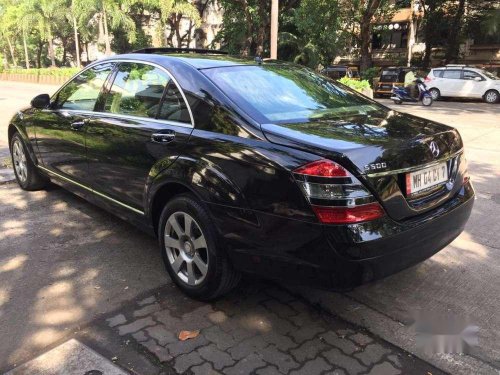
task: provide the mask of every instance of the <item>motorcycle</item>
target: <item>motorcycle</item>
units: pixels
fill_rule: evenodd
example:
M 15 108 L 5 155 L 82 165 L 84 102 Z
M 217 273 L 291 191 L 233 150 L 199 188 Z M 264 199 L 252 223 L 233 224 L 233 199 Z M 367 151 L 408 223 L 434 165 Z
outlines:
M 421 78 L 417 78 L 415 82 L 417 86 L 419 93 L 417 98 L 410 95 L 404 87 L 398 87 L 394 85 L 393 86 L 391 99 L 393 100 L 395 104 L 401 104 L 404 102 L 419 102 L 421 101 L 424 106 L 428 106 L 432 105 L 433 101 L 432 97 L 425 84 Z

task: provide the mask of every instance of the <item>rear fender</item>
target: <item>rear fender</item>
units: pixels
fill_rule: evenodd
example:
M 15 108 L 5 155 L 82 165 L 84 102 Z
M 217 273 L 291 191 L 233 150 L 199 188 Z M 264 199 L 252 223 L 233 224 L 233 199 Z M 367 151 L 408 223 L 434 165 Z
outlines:
M 206 160 L 197 160 L 184 156 L 180 156 L 174 163 L 170 164 L 168 168 L 164 169 L 151 180 L 146 188 L 146 207 L 147 209 L 146 214 L 152 217 L 153 207 L 156 195 L 168 184 L 175 184 L 184 186 L 187 191 L 191 191 L 200 201 L 244 209 L 249 207 L 241 191 L 224 173 L 218 166 Z

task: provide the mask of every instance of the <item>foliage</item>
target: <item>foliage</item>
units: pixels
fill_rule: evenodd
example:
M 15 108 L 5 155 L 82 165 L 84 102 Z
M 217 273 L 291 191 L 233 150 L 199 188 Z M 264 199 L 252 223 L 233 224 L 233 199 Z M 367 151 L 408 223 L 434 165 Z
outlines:
M 373 86 L 373 79 L 378 77 L 380 72 L 380 68 L 376 67 L 371 67 L 361 72 L 361 78 L 364 80 L 368 81 L 371 86 Z
M 357 80 L 347 77 L 343 77 L 338 81 L 341 83 L 355 90 L 360 92 L 366 89 L 370 89 L 370 84 L 368 80 Z
M 80 70 L 77 68 L 43 68 L 39 69 L 35 68 L 28 69 L 20 68 L 11 68 L 3 70 L 4 73 L 16 74 L 37 75 L 50 76 L 67 77 L 71 77 L 76 74 Z
M 223 8 L 223 21 L 212 47 L 220 45 L 231 54 L 269 56 L 270 0 L 0 0 L 0 51 L 9 67 L 80 66 L 80 55 L 89 50 L 89 45 L 98 45 L 100 54 L 120 53 L 160 43 L 166 46 L 183 47 L 190 45 L 202 22 L 204 9 L 215 2 Z M 332 64 L 336 58 L 348 54 L 360 57 L 360 70 L 363 78 L 371 82 L 375 74 L 371 67 L 371 45 L 373 20 L 384 22 L 390 20 L 395 9 L 393 0 L 279 0 L 279 13 L 278 56 L 282 59 L 305 65 L 314 69 Z M 476 43 L 500 44 L 500 7 L 497 0 L 419 0 L 425 8 L 423 21 L 419 22 L 420 31 L 426 41 L 426 51 L 422 55 L 414 54 L 410 63 L 428 68 L 433 47 L 444 47 L 443 59 L 447 62 L 454 62 L 459 58 L 460 44 L 469 37 Z M 415 2 L 408 0 L 398 0 L 396 5 L 408 7 Z M 406 64 L 406 56 L 400 63 Z
M 345 45 L 345 40 L 346 34 L 343 29 L 342 20 L 340 16 L 339 1 L 335 0 L 303 0 L 294 15 L 294 20 L 297 26 L 297 35 L 301 35 L 300 39 L 302 40 L 300 54 L 295 57 L 295 61 L 315 68 L 320 63 L 324 66 L 330 65 L 335 57 L 339 55 Z M 318 27 L 318 25 L 323 25 L 323 27 Z

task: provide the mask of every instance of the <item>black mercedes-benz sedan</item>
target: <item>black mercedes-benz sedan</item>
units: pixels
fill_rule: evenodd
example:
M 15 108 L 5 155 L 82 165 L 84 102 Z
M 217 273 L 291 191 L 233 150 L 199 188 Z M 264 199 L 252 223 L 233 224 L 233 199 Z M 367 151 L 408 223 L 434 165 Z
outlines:
M 45 93 L 34 98 L 30 107 L 18 112 L 10 123 L 8 133 L 14 168 L 19 185 L 26 190 L 42 189 L 50 180 L 156 235 L 166 268 L 174 282 L 190 297 L 208 300 L 224 294 L 236 285 L 243 272 L 289 282 L 344 289 L 395 273 L 435 254 L 461 233 L 473 207 L 474 193 L 469 177 L 461 137 L 454 128 L 394 111 L 304 67 L 280 61 L 244 59 L 204 50 L 147 49 L 91 63 L 50 97 Z

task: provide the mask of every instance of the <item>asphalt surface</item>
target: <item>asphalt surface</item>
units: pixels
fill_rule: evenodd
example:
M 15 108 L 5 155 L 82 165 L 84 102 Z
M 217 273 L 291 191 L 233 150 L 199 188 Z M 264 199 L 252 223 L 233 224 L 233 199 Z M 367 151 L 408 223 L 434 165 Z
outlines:
M 464 233 L 447 248 L 423 263 L 377 283 L 361 287 L 350 293 L 340 294 L 302 288 L 293 289 L 311 302 L 319 303 L 327 310 L 348 321 L 369 329 L 375 336 L 415 354 L 451 373 L 498 373 L 500 366 L 500 322 L 498 312 L 500 308 L 500 257 L 498 241 L 500 230 L 498 219 L 500 199 L 500 106 L 474 102 L 437 102 L 430 108 L 413 105 L 395 106 L 388 101 L 381 100 L 384 104 L 457 127 L 464 139 L 469 166 L 478 198 L 471 218 Z M 112 312 L 116 312 L 152 290 L 170 283 L 163 270 L 155 241 L 122 221 L 61 189 L 29 193 L 23 192 L 14 184 L 0 185 L 0 329 L 0 369 L 19 364 Z M 471 355 L 429 355 L 417 349 L 410 325 L 412 313 L 420 309 L 444 311 L 461 316 L 469 316 L 471 322 L 479 326 L 479 346 L 471 349 Z M 53 92 L 57 87 L 0 81 L 0 108 L 3 115 L 0 125 L 0 150 L 5 150 L 7 140 L 6 127 L 10 116 L 38 93 Z

